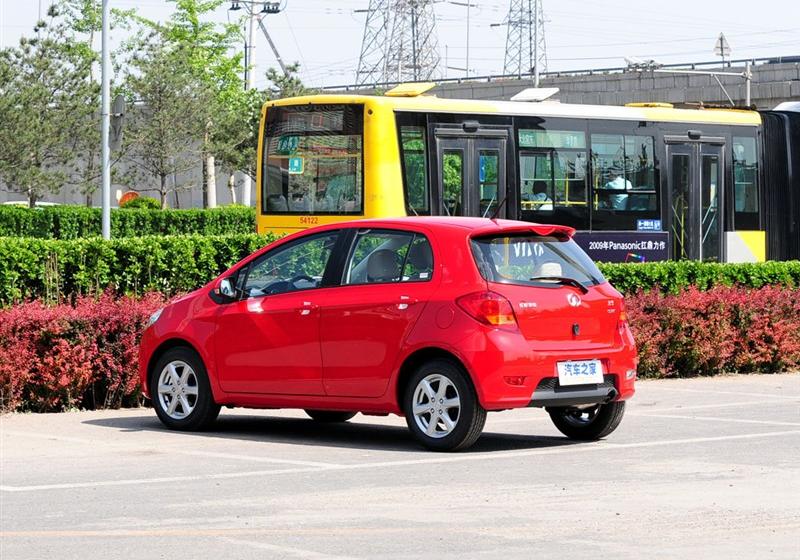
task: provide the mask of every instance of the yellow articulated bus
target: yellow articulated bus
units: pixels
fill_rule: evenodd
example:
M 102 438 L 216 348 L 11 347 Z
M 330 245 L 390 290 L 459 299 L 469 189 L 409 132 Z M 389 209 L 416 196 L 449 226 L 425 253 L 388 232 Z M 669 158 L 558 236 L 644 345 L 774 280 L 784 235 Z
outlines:
M 562 104 L 555 102 L 490 101 L 443 99 L 423 94 L 432 84 L 407 84 L 380 96 L 346 95 L 315 95 L 267 102 L 263 110 L 260 136 L 257 207 L 257 231 L 287 233 L 315 225 L 359 218 L 416 215 L 488 216 L 569 225 L 579 231 L 575 238 L 593 258 L 604 261 L 635 261 L 677 259 L 729 262 L 762 261 L 767 257 L 761 188 L 761 116 L 757 111 L 725 109 L 677 109 L 667 104 L 641 104 L 618 107 Z

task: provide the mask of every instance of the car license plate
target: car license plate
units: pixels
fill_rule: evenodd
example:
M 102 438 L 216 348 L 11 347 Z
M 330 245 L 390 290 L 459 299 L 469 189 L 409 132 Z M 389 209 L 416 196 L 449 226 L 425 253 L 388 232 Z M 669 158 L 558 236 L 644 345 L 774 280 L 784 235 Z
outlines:
M 557 363 L 559 382 L 560 386 L 565 386 L 589 384 L 602 384 L 604 381 L 601 360 L 582 360 L 580 361 L 566 361 Z

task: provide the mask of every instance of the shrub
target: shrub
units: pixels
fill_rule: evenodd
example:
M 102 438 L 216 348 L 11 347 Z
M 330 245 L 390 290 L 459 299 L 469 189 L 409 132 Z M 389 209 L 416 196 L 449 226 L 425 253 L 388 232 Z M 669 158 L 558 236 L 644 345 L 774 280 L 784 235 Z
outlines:
M 139 338 L 150 315 L 165 303 L 161 294 L 150 294 L 140 299 L 103 294 L 98 300 L 82 296 L 72 305 L 45 306 L 38 301 L 0 310 L 0 411 L 18 410 L 42 412 L 58 411 L 76 407 L 94 409 L 137 405 L 140 399 L 137 364 Z
M 669 262 L 600 264 L 600 268 L 606 278 L 622 293 L 632 293 L 657 287 L 663 292 L 677 294 L 691 285 L 703 291 L 719 285 L 755 288 L 770 285 L 780 285 L 790 287 L 800 287 L 800 261 L 749 263 L 707 263 L 692 261 L 667 261 Z
M 140 294 L 150 291 L 157 291 L 167 295 L 189 291 L 201 286 L 242 258 L 272 241 L 274 236 L 247 235 L 205 236 L 198 235 L 125 238 L 107 241 L 100 238 L 69 240 L 56 240 L 9 238 L 0 238 L 0 306 L 29 299 L 40 298 L 49 303 L 58 302 L 69 296 L 98 294 L 110 288 L 117 293 Z
M 159 202 L 153 198 L 139 196 L 120 204 L 120 208 L 129 209 L 147 209 L 160 210 L 161 206 Z
M 111 209 L 111 233 L 114 238 L 154 235 L 201 234 L 224 235 L 254 233 L 255 229 L 255 210 L 241 205 L 207 210 L 192 209 L 186 210 L 168 210 L 136 208 Z M 76 239 L 101 235 L 101 209 L 76 206 L 57 206 L 31 209 L 15 206 L 0 206 L 0 237 L 32 237 L 46 239 Z M 155 200 L 141 197 L 135 200 Z
M 626 305 L 639 352 L 639 374 L 644 377 L 685 377 L 733 372 L 776 372 L 800 367 L 800 290 L 776 286 L 766 286 L 756 289 L 725 286 L 716 286 L 706 291 L 693 286 L 678 294 L 665 294 L 658 291 L 640 292 L 626 297 Z

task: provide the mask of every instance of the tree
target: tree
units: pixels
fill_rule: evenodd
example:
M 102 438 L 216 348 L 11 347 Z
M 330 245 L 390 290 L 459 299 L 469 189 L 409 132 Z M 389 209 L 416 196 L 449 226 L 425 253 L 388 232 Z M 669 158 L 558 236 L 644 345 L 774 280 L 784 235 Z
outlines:
M 240 74 L 243 63 L 243 53 L 234 51 L 241 38 L 237 24 L 222 25 L 203 19 L 223 5 L 224 0 L 169 0 L 175 4 L 175 11 L 169 20 L 163 24 L 140 18 L 141 22 L 162 35 L 167 43 L 186 57 L 187 68 L 209 93 L 205 114 L 197 113 L 197 118 L 202 118 L 204 126 L 201 154 L 203 171 L 204 205 L 214 207 L 216 188 L 215 158 L 218 152 L 230 153 L 249 133 L 241 133 L 237 127 L 248 120 L 253 93 L 245 92 Z
M 128 148 L 127 158 L 143 177 L 156 180 L 155 185 L 138 189 L 159 192 L 162 208 L 167 208 L 167 195 L 178 188 L 173 177 L 190 169 L 197 160 L 202 148 L 205 131 L 205 117 L 208 103 L 213 94 L 204 83 L 198 81 L 186 53 L 181 49 L 177 49 L 161 35 L 157 34 L 141 56 L 134 57 L 126 84 L 129 95 L 138 102 L 132 111 L 125 137 Z M 174 181 L 171 186 L 169 180 L 172 175 Z
M 19 46 L 0 51 L 0 136 L 0 178 L 10 190 L 26 194 L 31 207 L 48 192 L 58 192 L 69 176 L 69 168 L 77 162 L 76 143 L 79 136 L 75 133 L 95 118 L 97 87 L 89 78 L 94 57 L 75 37 L 74 33 L 60 17 L 59 6 L 50 6 L 46 21 L 37 22 L 35 38 L 21 38 Z
M 268 93 L 269 99 L 277 99 L 307 95 L 315 93 L 315 91 L 306 87 L 297 75 L 300 65 L 296 62 L 287 66 L 285 74 L 277 71 L 275 68 L 268 69 L 266 73 L 267 80 L 272 84 L 268 89 Z

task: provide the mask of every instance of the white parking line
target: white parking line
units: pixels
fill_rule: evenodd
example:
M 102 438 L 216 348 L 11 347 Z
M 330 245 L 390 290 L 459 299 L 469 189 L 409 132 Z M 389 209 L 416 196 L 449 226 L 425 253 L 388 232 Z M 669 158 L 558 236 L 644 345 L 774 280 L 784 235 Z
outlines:
M 710 417 L 702 416 L 676 415 L 668 414 L 656 414 L 632 412 L 626 414 L 632 416 L 671 419 L 683 419 L 688 420 L 711 421 L 750 424 L 781 426 L 800 426 L 800 422 L 788 422 L 776 421 L 758 420 L 731 418 Z
M 324 468 L 341 466 L 335 463 L 285 459 L 260 456 L 228 453 L 184 450 L 171 448 L 167 453 L 177 455 L 197 457 L 204 457 L 255 462 L 291 465 L 309 467 L 315 467 Z M 12 430 L 1 430 L 0 435 L 5 434 L 25 438 L 33 438 L 70 443 L 79 443 L 92 446 L 103 445 L 131 453 L 157 451 L 151 447 L 134 447 L 109 441 L 70 437 Z M 190 436 L 192 434 L 173 434 L 177 437 Z
M 735 395 L 745 397 L 764 397 L 778 399 L 795 400 L 800 398 L 800 395 L 787 395 L 772 393 L 755 393 L 751 392 L 729 391 L 710 390 L 690 389 L 670 387 L 661 387 L 660 385 L 659 390 L 688 393 L 731 395 Z
M 26 492 L 126 485 L 137 485 L 181 481 L 232 479 L 315 472 L 367 470 L 380 468 L 423 465 L 486 460 L 491 459 L 499 460 L 532 456 L 642 448 L 726 441 L 745 440 L 800 435 L 800 430 L 784 431 L 682 439 L 613 444 L 604 441 L 585 444 L 573 444 L 556 447 L 502 452 L 468 453 L 429 457 L 417 459 L 338 465 L 319 467 L 241 472 L 163 478 L 119 480 L 24 486 L 0 486 L 0 492 Z
M 665 412 L 708 409 L 758 405 L 781 406 L 791 404 L 795 404 L 787 399 L 786 402 L 768 401 L 752 401 L 734 402 L 684 406 L 679 405 L 675 406 L 649 409 L 640 405 L 636 407 L 651 412 Z M 795 399 L 800 406 L 800 397 Z
M 292 557 L 308 560 L 354 560 L 354 557 L 350 556 L 331 555 L 297 548 L 270 544 L 264 542 L 241 539 L 226 537 L 221 537 L 220 540 L 236 545 L 241 545 L 272 552 L 279 554 L 281 558 Z

